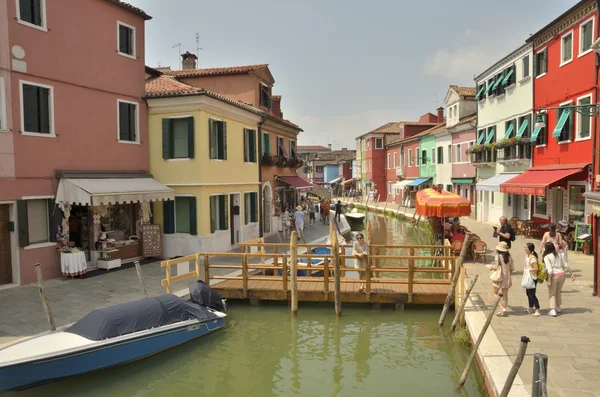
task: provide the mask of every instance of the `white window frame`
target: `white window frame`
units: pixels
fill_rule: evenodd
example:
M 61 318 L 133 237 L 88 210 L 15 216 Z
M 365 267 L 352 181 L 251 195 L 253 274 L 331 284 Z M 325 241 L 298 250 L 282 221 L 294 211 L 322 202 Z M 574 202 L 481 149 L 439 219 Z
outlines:
M 561 50 L 560 53 L 560 65 L 558 66 L 562 67 L 572 62 L 574 54 L 573 55 L 574 41 L 574 30 L 571 30 L 561 36 L 560 41 Z M 564 39 L 570 35 L 571 37 L 571 55 L 570 59 L 566 60 L 564 60 L 564 53 L 565 47 L 563 46 L 564 44 Z
M 374 138 L 375 140 L 375 145 L 374 145 L 376 150 L 379 150 L 384 149 L 384 138 Z M 381 142 L 381 147 L 378 146 L 378 142 Z
M 9 132 L 8 126 L 7 115 L 7 100 L 4 82 L 4 78 L 0 76 L 0 132 Z
M 48 85 L 42 84 L 35 82 L 23 80 L 19 80 L 20 102 L 21 135 L 28 136 L 32 136 L 48 138 L 56 138 L 55 127 L 54 120 L 55 122 L 54 111 L 54 87 Z M 23 85 L 28 85 L 37 86 L 43 88 L 49 89 L 49 105 L 50 129 L 50 133 L 46 134 L 46 133 L 31 132 L 25 131 L 24 112 L 24 106 Z
M 583 47 L 583 26 L 590 22 L 592 23 L 592 43 L 594 43 L 595 29 L 595 19 L 596 18 L 592 17 L 582 22 L 579 26 L 579 39 L 578 54 L 578 58 L 583 56 L 593 51 L 591 47 L 587 50 L 584 51 L 582 47 Z
M 540 218 L 544 218 L 547 219 L 548 217 L 548 204 L 549 199 L 548 194 L 548 190 L 546 187 L 546 195 L 544 196 L 546 199 L 546 212 L 542 214 L 537 212 L 537 204 L 535 198 L 533 201 L 534 210 L 533 211 L 533 216 Z M 533 197 L 538 197 L 536 196 L 535 196 Z
M 132 59 L 137 59 L 137 54 L 136 47 L 137 41 L 136 28 L 133 26 L 118 20 L 117 21 L 117 39 L 116 37 L 117 45 L 117 53 L 122 56 Z M 132 45 L 133 53 L 132 55 L 125 53 L 120 52 L 120 26 L 123 26 L 132 29 L 132 39 L 133 43 Z
M 538 79 L 544 77 L 548 72 L 549 59 L 548 58 L 548 47 L 544 47 L 544 48 L 537 52 L 533 53 L 534 61 L 534 66 L 537 65 L 537 55 L 543 52 L 547 53 L 546 54 L 546 68 L 545 72 L 539 75 L 535 76 L 535 79 Z M 534 67 L 533 74 L 534 75 L 536 74 L 536 70 Z
M 122 99 L 117 99 L 117 142 L 125 144 L 135 144 L 140 145 L 140 133 L 139 112 L 139 102 L 130 101 Z M 124 103 L 131 104 L 135 105 L 136 113 L 135 111 L 136 129 L 135 133 L 136 135 L 136 141 L 126 141 L 120 140 L 120 103 Z
M 165 119 L 180 119 L 193 117 L 194 116 L 190 114 L 188 115 L 183 115 L 169 116 L 163 118 Z M 192 159 L 188 157 L 182 158 L 174 158 L 166 159 L 167 162 L 171 162 L 188 161 L 192 160 Z M 178 196 L 185 196 L 183 195 L 175 195 Z M 125 141 L 128 142 L 130 141 Z
M 453 155 L 452 144 L 448 144 L 450 145 L 447 145 L 448 149 L 447 151 L 448 161 L 447 163 L 449 164 L 453 164 Z
M 386 168 L 389 169 L 391 168 L 391 154 L 389 153 L 387 153 L 387 159 Z
M 42 25 L 40 26 L 24 21 L 20 19 L 20 0 L 15 0 L 16 4 L 16 17 L 17 23 L 45 32 L 48 32 L 47 23 L 46 0 L 40 0 L 40 6 L 42 13 Z
M 579 141 L 583 141 L 590 140 L 593 133 L 593 116 L 590 117 L 590 132 L 588 137 L 582 138 L 580 137 L 581 131 L 582 120 L 582 116 L 580 113 L 573 111 L 573 113 L 577 115 L 575 126 L 575 134 L 574 140 L 575 142 Z M 581 99 L 590 98 L 590 104 L 593 104 L 593 94 L 591 93 L 577 98 L 577 104 L 579 107 Z
M 408 149 L 408 167 L 412 167 L 413 165 L 412 153 L 412 149 Z
M 522 82 L 527 80 L 531 78 L 532 72 L 532 67 L 531 58 L 532 58 L 529 53 L 522 58 L 521 59 L 521 78 L 520 82 Z M 525 70 L 524 66 L 526 62 L 525 61 L 526 57 L 527 59 L 528 70 L 528 74 L 526 77 L 524 74 Z
M 399 154 L 395 151 L 393 154 L 393 165 L 394 169 L 396 169 L 398 165 L 397 158 L 398 158 L 397 154 Z
M 461 151 L 462 142 L 454 145 L 455 147 L 455 156 L 454 158 L 455 162 L 453 163 L 458 164 L 463 163 L 462 158 L 463 157 Z

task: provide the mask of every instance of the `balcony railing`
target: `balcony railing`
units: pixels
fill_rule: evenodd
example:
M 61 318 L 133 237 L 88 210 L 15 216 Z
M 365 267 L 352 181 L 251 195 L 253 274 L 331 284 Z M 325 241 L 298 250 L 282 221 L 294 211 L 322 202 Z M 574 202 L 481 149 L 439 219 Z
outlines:
M 516 162 L 527 161 L 532 159 L 532 149 L 530 143 L 518 143 L 513 145 L 507 146 L 500 148 L 496 148 L 496 160 L 499 162 Z
M 471 163 L 475 165 L 483 165 L 494 162 L 494 158 L 492 150 L 487 148 L 480 151 L 470 153 L 471 159 Z

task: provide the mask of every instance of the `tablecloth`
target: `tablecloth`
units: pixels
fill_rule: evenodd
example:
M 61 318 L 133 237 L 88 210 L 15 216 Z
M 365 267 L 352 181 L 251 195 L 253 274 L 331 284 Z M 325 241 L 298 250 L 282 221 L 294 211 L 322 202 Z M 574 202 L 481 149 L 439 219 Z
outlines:
M 73 253 L 61 253 L 61 268 L 63 276 L 70 276 L 83 275 L 87 270 L 87 266 L 86 257 L 84 252 L 77 252 Z

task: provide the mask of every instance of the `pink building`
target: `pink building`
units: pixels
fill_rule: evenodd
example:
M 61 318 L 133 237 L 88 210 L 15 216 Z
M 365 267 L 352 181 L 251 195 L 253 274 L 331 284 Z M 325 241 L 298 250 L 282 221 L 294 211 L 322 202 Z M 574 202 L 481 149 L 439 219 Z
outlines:
M 141 10 L 118 0 L 29 0 L 0 2 L 0 135 L 0 278 L 0 284 L 26 284 L 35 281 L 33 264 L 40 262 L 45 279 L 61 276 L 61 257 L 57 251 L 57 240 L 69 238 L 56 234 L 70 224 L 70 240 L 84 251 L 86 263 L 93 267 L 99 254 L 95 252 L 100 226 L 105 227 L 104 220 L 116 212 L 129 214 L 129 224 L 122 224 L 122 234 L 117 239 L 135 235 L 136 205 L 116 205 L 118 201 L 134 203 L 145 199 L 119 196 L 134 185 L 145 192 L 153 182 L 146 174 L 149 168 L 145 105 L 144 24 L 150 17 Z M 103 217 L 97 216 L 97 204 L 102 204 Z M 63 208 L 70 210 L 71 217 L 63 219 Z M 122 181 L 124 177 L 132 178 L 133 183 Z M 120 256 L 117 248 L 113 256 Z M 98 220 L 94 227 L 91 219 Z

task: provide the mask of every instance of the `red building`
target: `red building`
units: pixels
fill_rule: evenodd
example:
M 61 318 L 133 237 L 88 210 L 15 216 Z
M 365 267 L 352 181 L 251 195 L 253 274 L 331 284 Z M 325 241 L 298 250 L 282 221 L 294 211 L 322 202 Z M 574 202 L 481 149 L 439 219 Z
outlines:
M 529 38 L 527 42 L 533 44 L 534 62 L 533 72 L 534 84 L 534 109 L 539 115 L 531 140 L 535 142 L 532 168 L 519 176 L 500 186 L 501 192 L 517 194 L 534 195 L 533 219 L 539 222 L 557 222 L 563 219 L 579 223 L 589 222 L 585 209 L 584 193 L 591 190 L 592 176 L 593 151 L 597 119 L 578 112 L 573 108 L 597 103 L 596 97 L 598 72 L 595 66 L 595 55 L 591 47 L 597 36 L 596 30 L 598 26 L 596 1 L 586 0 L 580 2 Z

